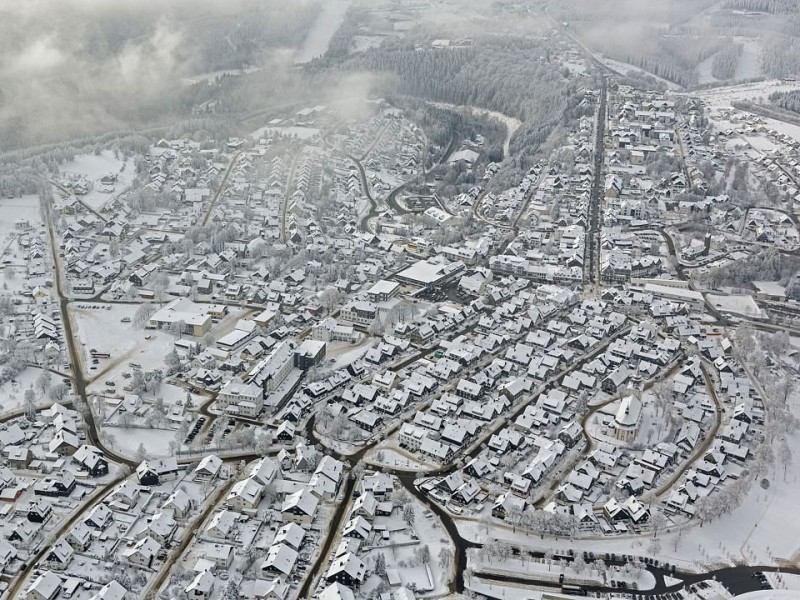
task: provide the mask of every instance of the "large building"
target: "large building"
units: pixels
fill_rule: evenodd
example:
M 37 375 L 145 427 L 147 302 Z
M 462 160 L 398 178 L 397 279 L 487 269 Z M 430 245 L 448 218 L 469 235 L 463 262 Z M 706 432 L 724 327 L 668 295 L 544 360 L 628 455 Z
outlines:
M 253 383 L 261 387 L 265 393 L 269 393 L 275 390 L 286 378 L 293 367 L 293 347 L 290 342 L 284 341 L 276 347 L 273 352 L 254 367 L 248 374 L 247 379 L 248 383 Z
M 162 329 L 169 329 L 180 327 L 180 333 L 200 337 L 210 330 L 212 323 L 212 317 L 206 305 L 195 303 L 186 298 L 178 298 L 153 314 L 149 320 L 148 327 Z
M 642 408 L 642 403 L 640 399 L 631 395 L 623 398 L 614 420 L 615 437 L 619 440 L 629 443 L 635 439 L 640 427 Z
M 232 379 L 225 384 L 220 391 L 217 400 L 217 407 L 222 410 L 250 418 L 254 418 L 259 414 L 263 407 L 263 401 L 264 395 L 262 387 L 253 383 L 246 384 L 238 379 Z
M 403 283 L 424 287 L 437 285 L 444 282 L 459 273 L 465 270 L 465 266 L 462 261 L 451 262 L 444 260 L 429 259 L 431 260 L 420 260 L 407 268 L 396 275 L 397 280 Z

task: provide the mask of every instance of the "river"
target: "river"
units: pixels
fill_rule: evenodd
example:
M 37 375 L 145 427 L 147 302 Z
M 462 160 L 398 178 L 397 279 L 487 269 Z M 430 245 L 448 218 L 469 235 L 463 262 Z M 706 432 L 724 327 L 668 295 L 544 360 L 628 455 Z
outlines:
M 322 10 L 307 35 L 297 52 L 294 59 L 294 64 L 303 64 L 323 55 L 327 50 L 332 38 L 343 22 L 352 0 L 324 0 Z

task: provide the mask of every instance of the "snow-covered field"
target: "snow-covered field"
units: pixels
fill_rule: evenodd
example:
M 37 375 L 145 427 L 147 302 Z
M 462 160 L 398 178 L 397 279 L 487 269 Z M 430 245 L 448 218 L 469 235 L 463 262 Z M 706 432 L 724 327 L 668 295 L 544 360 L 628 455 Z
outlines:
M 297 52 L 294 61 L 296 65 L 306 63 L 326 53 L 332 38 L 344 20 L 347 10 L 352 0 L 328 0 L 324 5 L 315 22 Z
M 113 427 L 102 427 L 101 430 L 106 441 L 118 452 L 131 458 L 136 457 L 140 444 L 146 449 L 147 457 L 152 458 L 172 455 L 170 443 L 176 441 L 176 432 L 160 429 Z
M 753 101 L 759 98 L 766 98 L 774 92 L 795 90 L 799 86 L 795 83 L 787 83 L 780 80 L 768 80 L 768 81 L 740 84 L 690 92 L 691 96 L 700 98 L 712 108 L 731 107 L 733 102 L 742 101 Z
M 732 313 L 747 316 L 753 318 L 760 318 L 764 316 L 762 311 L 758 306 L 751 295 L 734 295 L 728 296 L 708 294 L 707 299 L 715 307 L 724 312 Z
M 37 379 L 41 374 L 41 369 L 34 367 L 27 367 L 13 380 L 0 385 L 0 413 L 15 410 L 21 408 L 24 404 L 24 395 L 26 390 L 32 386 L 36 392 L 36 402 L 38 403 L 46 400 L 46 395 L 43 395 L 35 385 Z M 54 374 L 51 379 L 51 384 L 60 380 Z
M 130 186 L 136 173 L 132 160 L 125 161 L 115 158 L 113 152 L 107 150 L 98 155 L 92 154 L 85 154 L 77 156 L 71 161 L 61 167 L 61 172 L 65 173 L 82 175 L 94 185 L 94 189 L 79 197 L 81 201 L 96 210 L 100 210 L 108 201 L 114 198 Z M 117 176 L 117 181 L 114 185 L 107 188 L 99 183 L 102 176 L 113 174 Z
M 37 231 L 44 232 L 40 227 L 42 220 L 40 214 L 40 205 L 38 197 L 34 195 L 26 195 L 16 198 L 0 198 L 0 250 L 4 250 L 16 237 L 19 232 L 15 227 L 16 223 L 21 220 L 27 220 Z
M 132 322 L 122 322 L 123 317 L 133 319 L 139 304 L 110 304 L 77 302 L 70 305 L 70 314 L 84 351 L 84 370 L 88 377 L 96 380 L 87 388 L 91 394 L 105 390 L 105 380 L 115 380 L 118 393 L 122 393 L 123 380 L 121 376 L 123 371 L 130 370 L 128 363 L 133 362 L 139 363 L 145 371 L 164 367 L 164 357 L 173 347 L 175 337 L 165 332 L 137 329 Z M 89 352 L 93 349 L 111 354 L 110 359 L 99 359 L 99 365 L 93 365 Z M 83 306 L 91 306 L 96 308 L 80 308 Z

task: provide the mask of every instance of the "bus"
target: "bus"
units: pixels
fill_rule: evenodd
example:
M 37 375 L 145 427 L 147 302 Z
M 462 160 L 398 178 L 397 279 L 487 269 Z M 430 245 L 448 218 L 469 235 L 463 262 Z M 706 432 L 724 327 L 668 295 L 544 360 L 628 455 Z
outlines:
M 95 351 L 91 352 L 91 358 L 93 359 L 97 358 L 98 359 L 106 359 L 110 358 L 110 353 L 107 353 Z
M 569 584 L 563 584 L 561 588 L 562 593 L 570 595 L 581 596 L 587 596 L 587 592 L 582 586 Z

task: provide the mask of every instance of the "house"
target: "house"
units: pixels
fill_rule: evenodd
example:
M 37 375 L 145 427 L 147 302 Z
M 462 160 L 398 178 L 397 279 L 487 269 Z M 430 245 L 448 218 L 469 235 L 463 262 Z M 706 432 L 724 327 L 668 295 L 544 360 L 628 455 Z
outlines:
M 298 557 L 298 552 L 294 549 L 283 543 L 274 543 L 268 550 L 267 556 L 261 565 L 261 569 L 262 573 L 271 573 L 283 576 L 288 576 L 293 570 Z
M 211 596 L 212 591 L 215 578 L 210 571 L 202 571 L 195 576 L 194 578 L 184 590 L 187 596 L 191 600 L 208 600 Z
M 498 495 L 493 505 L 492 514 L 493 517 L 505 520 L 509 517 L 516 514 L 522 515 L 527 505 L 525 500 L 509 492 Z
M 327 583 L 340 583 L 349 587 L 358 587 L 363 582 L 366 572 L 366 566 L 356 555 L 351 552 L 347 553 L 334 559 L 331 564 L 325 576 Z
M 80 445 L 79 438 L 75 434 L 64 429 L 56 432 L 55 434 L 48 444 L 48 448 L 51 453 L 57 454 L 63 456 L 70 456 L 76 452 Z
M 62 585 L 62 579 L 51 571 L 45 571 L 35 579 L 27 589 L 25 593 L 26 597 L 30 600 L 54 600 L 60 593 Z
M 181 519 L 186 517 L 192 505 L 192 500 L 188 494 L 182 488 L 177 488 L 164 502 L 161 507 L 163 510 L 171 510 L 176 518 Z
M 234 549 L 231 545 L 214 543 L 203 546 L 202 551 L 202 557 L 213 564 L 217 569 L 227 569 L 231 566 L 235 554 Z
M 199 463 L 192 473 L 194 480 L 200 482 L 209 482 L 214 480 L 218 475 L 223 464 L 222 460 L 217 456 L 212 454 L 204 457 Z
M 240 511 L 256 510 L 261 499 L 263 492 L 263 486 L 259 484 L 251 478 L 247 478 L 236 483 L 232 488 L 226 500 L 226 504 L 229 508 Z
M 62 539 L 52 547 L 50 551 L 46 556 L 45 563 L 49 568 L 57 570 L 64 570 L 69 564 L 75 552 L 71 545 L 64 539 Z
M 316 514 L 319 500 L 310 490 L 304 488 L 287 496 L 281 508 L 282 517 L 286 521 L 295 523 L 299 525 L 309 526 L 312 522 Z
M 342 535 L 345 537 L 355 537 L 365 541 L 368 538 L 372 529 L 371 523 L 362 517 L 363 516 L 358 515 L 349 520 L 344 526 Z
M 31 523 L 44 523 L 49 519 L 52 513 L 52 505 L 44 500 L 44 499 L 39 498 L 28 507 L 27 518 Z
M 209 537 L 223 540 L 229 538 L 239 517 L 235 512 L 228 510 L 221 510 L 215 513 L 204 531 L 205 535 Z
M 99 449 L 94 446 L 84 444 L 79 447 L 72 456 L 72 460 L 79 465 L 93 477 L 101 477 L 107 475 L 109 471 L 109 464 Z
M 34 485 L 34 494 L 38 496 L 59 497 L 68 497 L 74 490 L 76 486 L 76 480 L 74 475 L 70 471 L 66 471 L 55 477 L 48 477 L 38 481 Z
M 40 529 L 31 522 L 26 520 L 18 523 L 8 535 L 8 541 L 15 547 L 30 547 L 32 543 L 37 536 Z
M 127 600 L 129 594 L 125 587 L 124 587 L 116 581 L 112 581 L 102 587 L 97 594 L 93 595 L 89 600 Z
M 326 353 L 327 343 L 324 341 L 308 339 L 303 341 L 301 345 L 294 351 L 293 363 L 295 367 L 305 370 L 309 369 L 319 364 L 325 359 Z
M 88 514 L 84 519 L 83 523 L 92 528 L 100 530 L 104 530 L 113 520 L 113 515 L 111 510 L 104 504 L 97 504 Z
M 282 543 L 287 545 L 295 550 L 299 550 L 306 533 L 304 529 L 295 523 L 288 523 L 279 529 L 273 540 L 273 544 L 277 544 Z
M 139 529 L 135 535 L 136 539 L 141 539 L 148 536 L 154 539 L 161 545 L 166 545 L 171 539 L 177 529 L 177 524 L 172 515 L 169 511 L 161 511 L 143 521 L 139 522 Z
M 160 544 L 152 538 L 148 536 L 122 549 L 121 554 L 124 559 L 132 564 L 143 567 L 151 568 L 161 548 Z
M 120 505 L 130 509 L 137 503 L 141 492 L 141 488 L 135 484 L 129 479 L 127 479 L 120 483 L 117 487 L 107 498 L 107 502 L 111 505 Z
M 264 457 L 257 462 L 250 470 L 249 477 L 265 487 L 272 482 L 279 470 L 278 464 L 275 461 L 268 457 Z
M 92 539 L 92 530 L 86 523 L 81 522 L 70 530 L 65 540 L 77 551 L 83 552 L 90 546 Z
M 244 581 L 240 589 L 240 593 L 246 598 L 251 598 L 255 600 L 286 600 L 290 586 L 283 582 L 281 577 L 270 580 L 260 579 L 256 579 L 252 582 Z
M 154 486 L 165 480 L 175 479 L 179 471 L 179 467 L 175 458 L 170 457 L 154 460 L 144 460 L 137 468 L 137 475 L 140 485 L 149 486 Z
M 329 585 L 321 591 L 318 597 L 320 600 L 356 600 L 352 590 L 338 582 L 336 582 Z

